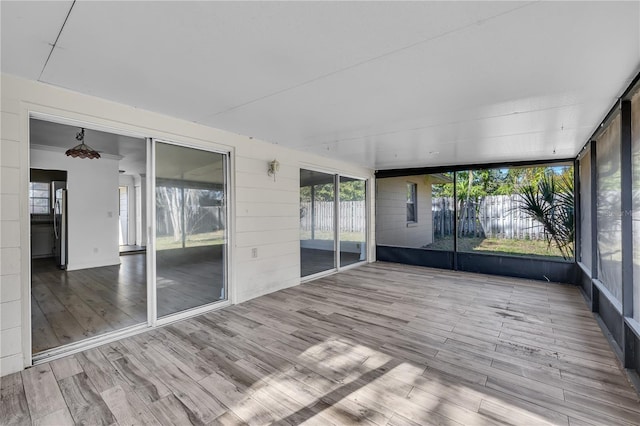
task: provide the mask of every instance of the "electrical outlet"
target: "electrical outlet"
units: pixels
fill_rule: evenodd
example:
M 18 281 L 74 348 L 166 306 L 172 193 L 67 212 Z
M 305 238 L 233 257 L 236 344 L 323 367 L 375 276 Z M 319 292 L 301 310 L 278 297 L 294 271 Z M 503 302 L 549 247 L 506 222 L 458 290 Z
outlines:
M 257 258 L 258 256 L 258 249 L 256 248 L 252 248 L 251 253 L 251 257 L 253 258 Z

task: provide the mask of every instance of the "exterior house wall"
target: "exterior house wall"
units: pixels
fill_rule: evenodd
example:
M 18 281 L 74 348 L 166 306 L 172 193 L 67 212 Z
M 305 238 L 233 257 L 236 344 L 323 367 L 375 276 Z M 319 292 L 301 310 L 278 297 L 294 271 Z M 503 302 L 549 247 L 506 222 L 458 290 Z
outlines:
M 376 239 L 378 244 L 414 248 L 419 248 L 433 242 L 433 228 L 431 198 L 432 188 L 428 177 L 420 176 L 408 176 L 380 179 L 376 179 Z M 417 223 L 407 223 L 407 186 L 408 182 L 417 184 Z
M 230 247 L 229 281 L 231 302 L 235 303 L 300 284 L 299 204 L 299 167 L 372 179 L 374 170 L 264 142 L 247 137 L 51 86 L 2 74 L 0 220 L 2 224 L 0 278 L 1 289 L 0 300 L 0 376 L 20 370 L 30 364 L 30 267 L 28 193 L 29 171 L 29 113 L 45 114 L 108 129 L 115 133 L 132 134 L 222 151 L 230 152 Z M 374 246 L 373 193 L 369 190 L 369 261 L 373 260 Z M 267 163 L 275 158 L 280 162 L 280 170 L 275 179 L 267 174 Z M 252 259 L 252 248 L 257 248 L 258 256 Z

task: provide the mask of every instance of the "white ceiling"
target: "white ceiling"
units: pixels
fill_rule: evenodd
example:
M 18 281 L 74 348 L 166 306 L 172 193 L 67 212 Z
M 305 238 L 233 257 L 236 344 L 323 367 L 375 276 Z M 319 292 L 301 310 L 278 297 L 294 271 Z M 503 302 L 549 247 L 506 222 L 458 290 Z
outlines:
M 2 71 L 299 149 L 380 169 L 386 168 L 573 157 L 640 68 L 640 2 L 135 2 L 75 2 L 48 62 L 47 58 L 72 2 L 2 2 Z
M 146 166 L 146 140 L 139 138 L 135 138 L 92 129 L 86 128 L 84 142 L 93 149 L 103 154 L 108 154 L 119 158 L 119 169 L 128 175 L 145 174 Z M 35 146 L 52 148 L 57 151 L 63 152 L 80 143 L 76 138 L 76 134 L 80 131 L 79 127 L 37 119 L 30 119 L 30 144 Z M 77 159 L 77 161 L 93 161 L 89 160 Z

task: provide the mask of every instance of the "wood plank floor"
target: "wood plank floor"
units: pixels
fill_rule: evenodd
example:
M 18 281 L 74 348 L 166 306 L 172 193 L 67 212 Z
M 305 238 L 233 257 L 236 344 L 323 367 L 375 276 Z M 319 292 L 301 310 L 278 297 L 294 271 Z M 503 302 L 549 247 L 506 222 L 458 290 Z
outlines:
M 314 249 L 305 248 L 301 247 L 301 276 L 306 277 L 310 275 L 335 269 L 336 257 L 334 251 Z M 360 253 L 340 252 L 340 262 L 342 267 L 350 265 L 355 263 L 360 262 Z
M 117 265 L 73 271 L 66 271 L 58 269 L 52 259 L 33 259 L 32 264 L 32 349 L 34 354 L 59 346 L 146 322 L 147 299 L 145 254 L 121 256 L 121 264 Z
M 208 424 L 371 424 L 380 425 L 469 424 L 639 425 L 640 403 L 576 287 L 383 263 L 376 263 L 337 274 L 52 362 L 2 378 L 0 424 Z
M 146 254 L 139 253 L 120 256 L 121 264 L 117 265 L 71 271 L 59 270 L 52 259 L 33 259 L 32 266 L 32 352 L 39 353 L 62 345 L 76 342 L 147 322 L 147 295 Z M 158 313 L 160 317 L 218 301 L 225 297 L 222 287 L 223 279 L 222 254 L 220 246 L 207 246 L 180 250 L 170 250 L 157 252 Z

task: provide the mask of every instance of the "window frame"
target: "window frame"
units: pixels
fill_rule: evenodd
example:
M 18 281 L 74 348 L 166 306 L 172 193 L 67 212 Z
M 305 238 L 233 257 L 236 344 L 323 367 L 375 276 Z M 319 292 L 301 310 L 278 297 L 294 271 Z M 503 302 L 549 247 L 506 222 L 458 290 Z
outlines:
M 52 205 L 51 200 L 51 187 L 49 182 L 34 181 L 29 183 L 29 211 L 30 215 L 41 216 L 47 216 L 50 214 Z M 46 207 L 46 212 L 35 212 L 33 207 L 36 207 L 33 202 L 35 200 L 41 200 L 46 198 L 47 202 Z M 38 197 L 32 195 L 32 191 L 44 191 L 45 189 L 41 188 L 34 188 L 34 186 L 39 184 L 46 186 L 47 196 L 43 197 L 38 196 Z
M 413 182 L 407 182 L 407 197 L 406 204 L 407 208 L 406 212 L 407 216 L 406 224 L 413 224 L 418 223 L 418 210 L 417 206 L 418 196 L 418 184 Z M 413 213 L 413 219 L 410 218 L 410 211 L 414 212 Z M 411 211 L 409 209 L 411 204 Z

